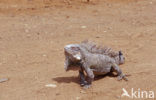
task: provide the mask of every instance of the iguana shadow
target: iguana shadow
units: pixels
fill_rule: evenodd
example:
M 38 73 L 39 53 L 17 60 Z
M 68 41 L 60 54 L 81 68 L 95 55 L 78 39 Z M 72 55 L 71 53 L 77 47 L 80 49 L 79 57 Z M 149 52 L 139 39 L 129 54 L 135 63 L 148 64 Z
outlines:
M 79 84 L 80 82 L 80 81 L 79 77 L 75 76 L 70 76 L 72 77 L 58 77 L 52 78 L 52 80 L 57 82 L 60 83 L 75 83 Z M 108 76 L 109 77 L 116 77 L 118 76 L 114 74 L 110 72 L 110 73 L 103 75 L 101 75 L 95 76 L 94 81 L 96 81 L 100 79 L 104 78 Z
M 101 75 L 95 76 L 94 81 L 96 81 L 106 77 L 117 77 L 117 75 L 111 72 L 108 73 L 104 75 Z
M 79 78 L 75 76 L 71 76 L 73 77 L 58 77 L 52 78 L 52 80 L 57 82 L 60 83 L 75 83 L 79 84 Z

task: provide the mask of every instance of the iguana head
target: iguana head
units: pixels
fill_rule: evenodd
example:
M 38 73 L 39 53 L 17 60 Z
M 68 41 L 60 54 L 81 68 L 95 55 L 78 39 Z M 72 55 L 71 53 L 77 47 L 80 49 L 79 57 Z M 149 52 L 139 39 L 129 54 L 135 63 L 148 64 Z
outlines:
M 117 64 L 121 64 L 125 63 L 125 58 L 121 50 L 120 52 L 119 50 L 118 54 L 119 55 L 115 57 L 115 60 Z
M 78 44 L 69 44 L 71 45 L 66 45 L 64 48 L 64 52 L 67 59 L 68 59 L 68 64 L 70 65 L 66 66 L 65 65 L 65 69 L 66 71 L 71 70 L 76 70 L 80 68 L 79 65 L 78 67 L 80 60 L 81 62 L 82 57 L 80 53 L 80 49 Z
M 79 45 L 75 44 L 69 44 L 71 45 L 66 45 L 64 48 L 65 55 L 67 55 L 70 59 L 70 60 L 75 62 L 76 61 L 82 60 L 81 59 L 81 57 Z

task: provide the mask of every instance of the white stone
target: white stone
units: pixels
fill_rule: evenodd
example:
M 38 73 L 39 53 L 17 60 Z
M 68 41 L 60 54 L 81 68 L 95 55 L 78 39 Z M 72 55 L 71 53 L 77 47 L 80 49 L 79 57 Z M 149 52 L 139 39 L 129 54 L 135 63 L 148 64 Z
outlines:
M 80 97 L 76 97 L 76 100 L 80 100 Z
M 56 88 L 58 86 L 55 84 L 46 84 L 45 87 L 49 87 Z
M 81 26 L 81 28 L 87 28 L 87 26 Z
M 1 78 L 0 81 L 0 83 L 10 80 L 7 78 Z

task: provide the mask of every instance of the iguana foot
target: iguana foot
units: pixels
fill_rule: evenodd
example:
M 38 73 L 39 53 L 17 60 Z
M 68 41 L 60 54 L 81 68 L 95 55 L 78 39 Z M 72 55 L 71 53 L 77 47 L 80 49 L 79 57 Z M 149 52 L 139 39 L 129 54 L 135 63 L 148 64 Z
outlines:
M 119 81 L 123 79 L 126 81 L 128 81 L 128 78 L 124 75 L 116 77 L 118 78 L 118 82 Z
M 87 81 L 80 81 L 80 85 L 83 86 L 87 85 L 88 84 Z
M 83 87 L 84 89 L 88 89 L 92 86 L 89 84 L 85 85 Z

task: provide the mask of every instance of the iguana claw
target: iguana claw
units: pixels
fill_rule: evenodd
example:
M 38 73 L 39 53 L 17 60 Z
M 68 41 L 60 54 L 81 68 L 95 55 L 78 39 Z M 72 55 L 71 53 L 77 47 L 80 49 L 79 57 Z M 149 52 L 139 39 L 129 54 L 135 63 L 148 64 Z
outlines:
M 88 84 L 86 85 L 84 85 L 83 88 L 86 89 L 90 88 L 92 86 Z
M 128 81 L 128 78 L 124 75 L 123 76 L 119 76 L 117 77 L 119 82 L 121 80 L 124 79 L 126 81 Z

